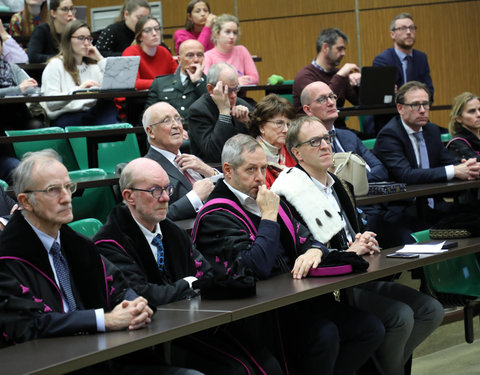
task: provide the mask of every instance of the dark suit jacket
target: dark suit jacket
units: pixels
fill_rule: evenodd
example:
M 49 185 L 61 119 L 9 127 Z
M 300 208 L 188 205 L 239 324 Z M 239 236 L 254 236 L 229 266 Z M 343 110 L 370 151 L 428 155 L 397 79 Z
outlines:
M 217 106 L 211 98 L 209 93 L 205 93 L 190 107 L 189 130 L 189 136 L 191 143 L 191 150 L 193 154 L 201 158 L 203 161 L 216 163 L 220 162 L 222 148 L 226 141 L 233 136 L 239 133 L 249 134 L 246 125 L 232 118 L 232 123 L 226 123 L 219 120 L 219 111 Z M 237 98 L 236 105 L 243 105 L 252 110 L 251 106 L 241 98 Z
M 398 115 L 387 123 L 377 136 L 374 150 L 375 154 L 383 163 L 387 168 L 391 176 L 395 181 L 404 182 L 408 184 L 417 184 L 447 181 L 446 177 L 445 166 L 455 164 L 455 161 L 448 152 L 441 141 L 439 127 L 432 123 L 427 123 L 423 128 L 423 133 L 428 152 L 430 167 L 429 169 L 422 169 L 418 166 L 413 148 L 409 137 L 402 124 Z
M 150 88 L 148 97 L 146 103 L 145 109 L 157 102 L 163 101 L 167 102 L 177 109 L 178 113 L 188 122 L 190 106 L 203 94 L 207 92 L 206 87 L 206 76 L 202 75 L 202 80 L 194 84 L 189 80 L 185 87 L 182 83 L 180 75 L 180 66 L 175 73 L 156 77 Z
M 1 186 L 0 187 L 0 216 L 3 217 L 9 215 L 12 208 L 16 203 L 13 199 L 9 197 Z
M 352 151 L 361 156 L 368 164 L 371 170 L 367 172 L 368 182 L 379 182 L 388 180 L 388 174 L 387 170 L 380 160 L 369 150 L 364 146 L 362 142 L 352 131 L 343 129 L 336 129 L 336 137 L 345 151 L 347 152 Z
M 430 73 L 427 55 L 420 51 L 413 49 L 412 53 L 413 61 L 413 80 L 425 83 L 428 87 L 431 93 L 432 102 L 434 97 L 434 89 Z M 404 80 L 402 64 L 394 50 L 394 48 L 390 48 L 385 50 L 374 58 L 372 65 L 375 66 L 397 66 L 397 78 L 396 83 L 398 89 L 404 84 Z
M 157 161 L 167 173 L 170 179 L 170 183 L 174 188 L 173 194 L 170 197 L 168 212 L 167 217 L 172 220 L 181 220 L 189 218 L 194 218 L 196 215 L 196 211 L 187 197 L 186 194 L 192 190 L 192 185 L 182 173 L 166 158 L 159 152 L 150 147 L 150 148 L 145 157 Z

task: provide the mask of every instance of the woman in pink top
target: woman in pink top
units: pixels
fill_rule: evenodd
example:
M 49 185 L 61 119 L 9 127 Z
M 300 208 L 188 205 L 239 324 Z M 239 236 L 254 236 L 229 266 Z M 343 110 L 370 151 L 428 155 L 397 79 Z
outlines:
M 161 27 L 157 19 L 152 16 L 143 16 L 137 23 L 135 27 L 135 45 L 126 48 L 121 56 L 140 56 L 140 61 L 135 88 L 139 90 L 149 89 L 153 81 L 157 76 L 162 75 L 173 74 L 176 70 L 178 64 L 173 58 L 168 50 L 160 45 L 161 39 Z
M 204 62 L 205 66 L 204 71 L 206 75 L 211 65 L 221 62 L 229 63 L 235 67 L 239 76 L 238 80 L 240 85 L 253 85 L 258 84 L 259 80 L 258 72 L 254 62 L 247 48 L 241 45 L 236 45 L 239 32 L 239 21 L 235 16 L 224 14 L 216 18 L 212 31 L 212 38 L 215 44 L 214 48 L 205 53 L 205 57 Z
M 211 39 L 211 28 L 216 19 L 215 15 L 211 13 L 209 3 L 203 0 L 191 0 L 187 6 L 187 12 L 185 29 L 179 29 L 174 33 L 175 49 L 178 55 L 180 44 L 184 41 L 190 39 L 197 39 L 204 47 L 205 52 L 213 48 L 214 45 Z

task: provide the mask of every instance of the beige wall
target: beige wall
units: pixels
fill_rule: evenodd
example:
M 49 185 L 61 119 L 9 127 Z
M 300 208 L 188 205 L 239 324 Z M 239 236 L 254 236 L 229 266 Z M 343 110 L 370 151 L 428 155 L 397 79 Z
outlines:
M 418 27 L 416 47 L 428 54 L 435 91 L 435 104 L 450 104 L 453 97 L 461 92 L 467 90 L 480 94 L 480 70 L 477 65 L 479 59 L 480 39 L 473 36 L 478 33 L 480 22 L 480 1 L 381 0 L 358 0 L 360 11 L 361 54 L 363 65 L 370 65 L 375 55 L 392 45 L 388 30 L 391 19 L 398 13 L 406 11 L 412 14 Z M 270 74 L 278 74 L 292 80 L 299 69 L 310 62 L 316 54 L 315 42 L 320 30 L 327 27 L 339 27 L 349 36 L 350 42 L 345 61 L 358 62 L 354 0 L 237 0 L 238 15 L 241 23 L 241 43 L 247 47 L 251 54 L 262 57 L 262 62 L 257 62 L 261 83 L 265 83 Z M 184 25 L 187 0 L 162 0 L 165 33 L 170 34 Z M 234 0 L 209 0 L 212 10 L 216 14 L 227 12 L 234 14 Z M 76 5 L 99 6 L 113 5 L 111 1 L 103 0 L 76 0 Z M 448 118 L 448 112 L 432 112 L 431 119 L 442 125 L 446 125 Z M 173 40 L 166 40 L 168 46 L 173 47 Z

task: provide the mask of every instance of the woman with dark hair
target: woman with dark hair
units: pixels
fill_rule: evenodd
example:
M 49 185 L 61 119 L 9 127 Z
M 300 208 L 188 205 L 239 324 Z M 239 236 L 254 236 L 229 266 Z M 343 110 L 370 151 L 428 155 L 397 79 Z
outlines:
M 209 2 L 202 0 L 191 0 L 187 5 L 185 29 L 179 29 L 174 33 L 175 49 L 178 55 L 180 44 L 184 41 L 190 39 L 198 40 L 204 47 L 205 52 L 213 48 L 214 45 L 211 39 L 211 29 L 216 19 L 215 15 L 211 13 Z
M 48 21 L 48 6 L 46 0 L 25 0 L 25 5 L 23 10 L 12 15 L 9 26 L 9 33 L 13 36 L 30 36 L 35 28 L 39 25 Z
M 463 159 L 475 158 L 480 162 L 480 101 L 479 97 L 469 92 L 464 92 L 454 99 L 450 116 L 449 129 L 452 139 L 447 145 L 447 149 L 460 161 Z
M 135 44 L 127 48 L 122 54 L 122 56 L 140 56 L 140 61 L 135 88 L 141 90 L 148 89 L 156 77 L 160 75 L 172 74 L 175 72 L 178 65 L 166 48 L 160 46 L 161 36 L 161 26 L 157 19 L 152 16 L 147 16 L 141 18 L 137 23 L 135 29 Z
M 151 15 L 151 9 L 149 3 L 145 0 L 126 0 L 122 8 L 118 17 L 114 23 L 102 30 L 96 44 L 97 48 L 103 56 L 120 56 L 126 48 L 131 45 L 135 38 L 135 26 L 140 18 Z
M 59 55 L 50 60 L 43 72 L 42 79 L 42 90 L 45 96 L 58 95 L 69 95 L 79 89 L 94 87 L 99 87 L 102 81 L 106 61 L 98 51 L 96 47 L 92 45 L 92 38 L 87 24 L 79 20 L 75 20 L 68 24 L 61 39 Z M 116 109 L 112 100 L 81 99 L 79 100 L 71 100 L 48 102 L 42 103 L 49 117 L 52 121 L 52 125 L 64 127 L 68 125 L 98 125 L 116 123 Z
M 50 0 L 50 16 L 48 22 L 38 25 L 33 31 L 27 48 L 30 63 L 40 63 L 45 62 L 50 58 L 58 54 L 61 36 L 69 22 L 75 20 L 76 9 L 71 0 Z
M 285 146 L 286 135 L 290 121 L 295 118 L 295 112 L 294 108 L 289 101 L 274 94 L 269 94 L 258 102 L 250 116 L 251 118 L 248 126 L 250 134 L 257 139 L 266 154 L 268 166 L 267 169 L 265 183 L 267 187 L 271 186 L 283 168 L 295 166 L 296 162 L 288 152 Z

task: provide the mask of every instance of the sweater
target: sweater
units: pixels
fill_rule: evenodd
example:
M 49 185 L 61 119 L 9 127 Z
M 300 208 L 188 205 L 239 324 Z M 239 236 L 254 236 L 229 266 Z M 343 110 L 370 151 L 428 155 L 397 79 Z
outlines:
M 250 84 L 258 84 L 259 80 L 259 76 L 254 62 L 247 48 L 241 45 L 237 45 L 228 53 L 224 53 L 215 48 L 212 49 L 205 53 L 204 63 L 205 63 L 204 73 L 207 74 L 211 65 L 222 62 L 228 63 L 234 66 L 237 70 L 238 75 L 241 76 L 245 75 L 251 77 Z
M 6 61 L 10 63 L 17 63 L 15 64 L 24 63 L 28 63 L 28 57 L 22 47 L 18 44 L 14 38 L 8 38 L 4 43 L 3 41 L 2 52 L 1 57 Z
M 58 54 L 59 51 L 58 46 L 56 46 L 50 32 L 50 27 L 48 23 L 43 23 L 36 27 L 33 32 L 30 39 L 27 50 L 28 50 L 29 63 L 41 63 L 45 62 L 50 58 Z M 57 35 L 59 41 L 61 39 L 61 35 Z
M 100 35 L 95 45 L 99 51 L 104 57 L 111 56 L 120 56 L 125 49 L 131 45 L 135 37 L 135 33 L 126 26 L 125 22 L 118 22 L 110 25 L 101 31 Z
M 141 90 L 149 89 L 155 78 L 160 75 L 173 74 L 176 70 L 178 65 L 166 48 L 159 46 L 158 45 L 156 54 L 153 56 L 146 54 L 139 45 L 134 45 L 125 49 L 121 56 L 140 56 L 140 61 L 135 88 Z
M 42 92 L 44 96 L 59 95 L 71 95 L 76 90 L 80 88 L 74 81 L 71 75 L 65 69 L 61 58 L 57 57 L 50 60 L 43 72 L 42 77 Z M 57 119 L 60 115 L 71 112 L 85 111 L 96 104 L 97 99 L 81 99 L 79 100 L 71 100 L 44 102 L 40 103 L 45 109 L 49 118 L 53 120 Z M 100 84 L 103 79 L 103 73 L 106 63 L 106 59 L 102 59 L 98 64 L 83 64 L 77 67 L 80 73 L 80 81 L 81 83 L 87 80 L 93 80 Z
M 180 44 L 186 40 L 193 39 L 198 40 L 203 46 L 205 52 L 210 50 L 214 48 L 214 45 L 211 39 L 211 27 L 204 26 L 201 32 L 199 33 L 182 29 L 177 30 L 174 34 L 175 49 L 178 55 L 179 51 Z

